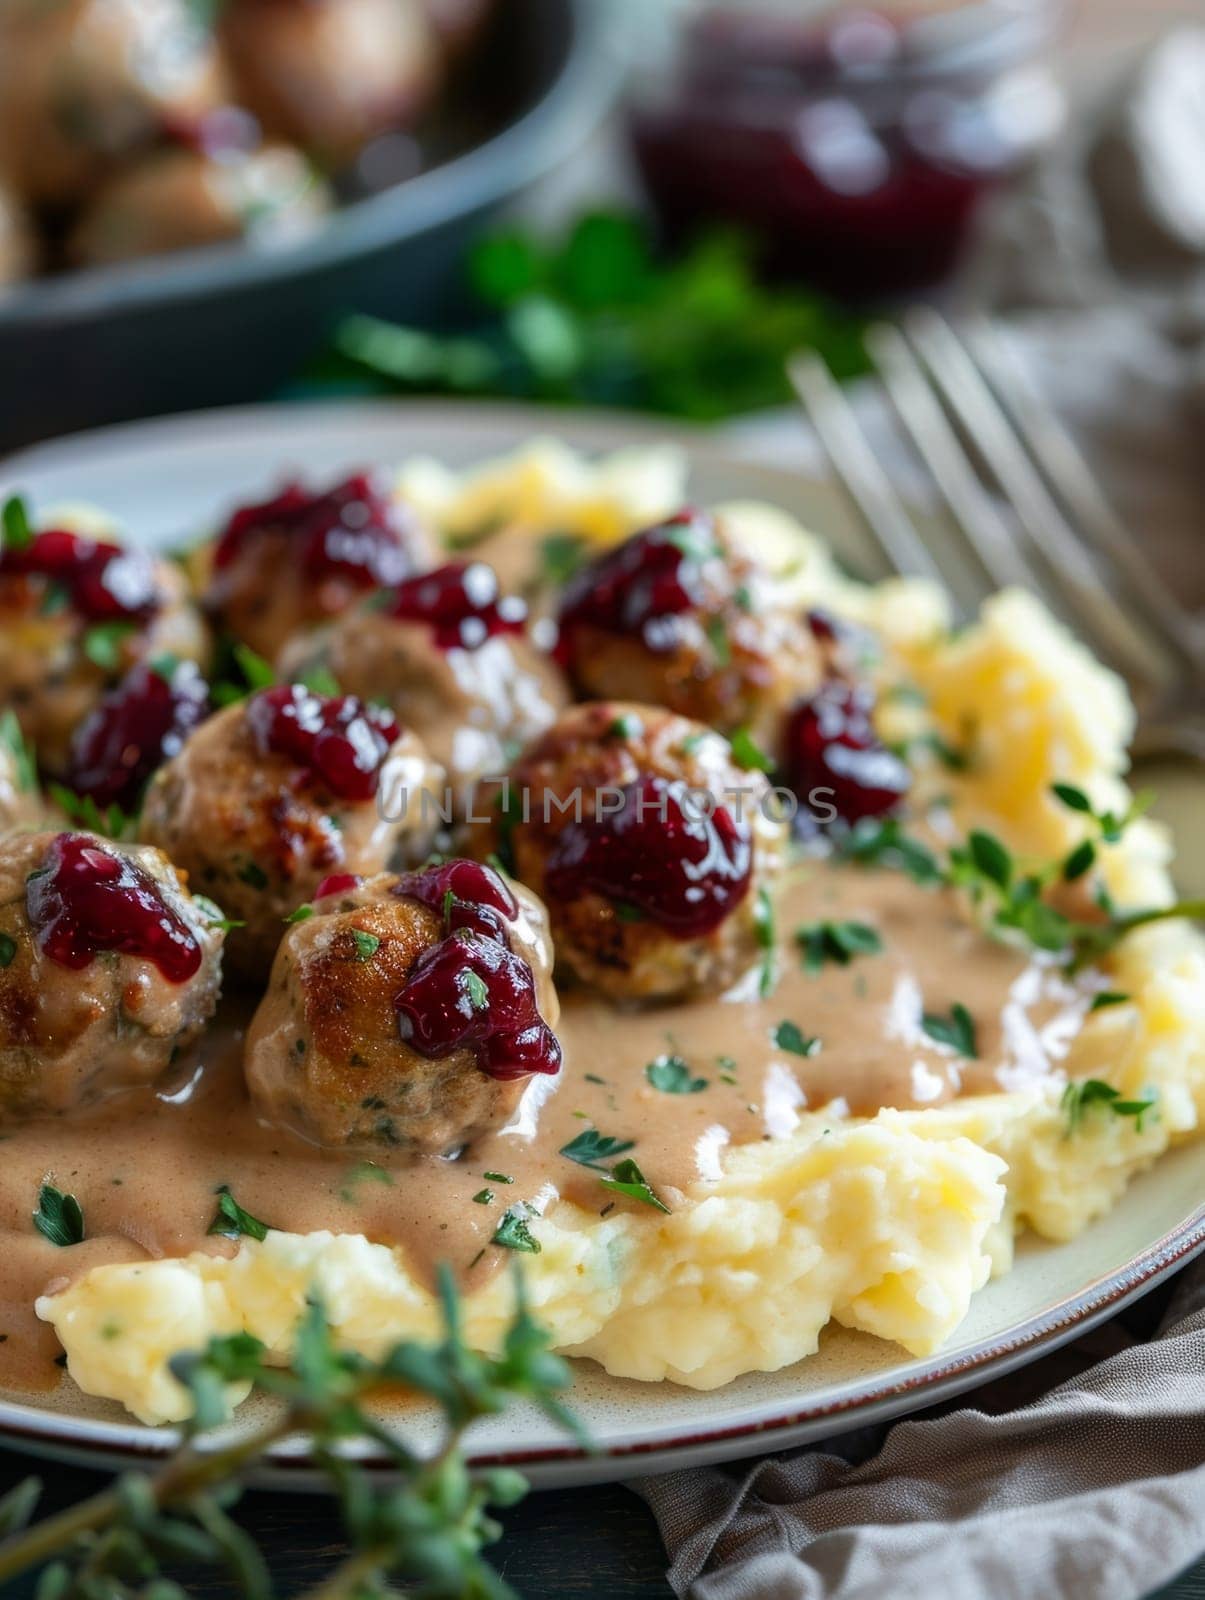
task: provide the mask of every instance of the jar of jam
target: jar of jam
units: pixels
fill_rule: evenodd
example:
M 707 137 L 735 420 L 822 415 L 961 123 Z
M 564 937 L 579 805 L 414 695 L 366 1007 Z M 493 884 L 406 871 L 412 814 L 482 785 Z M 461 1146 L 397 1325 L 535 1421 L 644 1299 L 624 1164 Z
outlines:
M 1063 11 L 1060 0 L 984 0 L 962 5 L 934 0 L 885 0 L 869 7 L 812 0 L 726 0 L 687 10 L 673 68 L 636 97 L 629 116 L 632 146 L 645 186 L 670 237 L 681 237 L 708 223 L 733 223 L 758 239 L 765 268 L 853 301 L 891 296 L 938 282 L 953 268 L 982 198 L 1025 166 L 1061 126 L 1065 104 L 1046 60 Z

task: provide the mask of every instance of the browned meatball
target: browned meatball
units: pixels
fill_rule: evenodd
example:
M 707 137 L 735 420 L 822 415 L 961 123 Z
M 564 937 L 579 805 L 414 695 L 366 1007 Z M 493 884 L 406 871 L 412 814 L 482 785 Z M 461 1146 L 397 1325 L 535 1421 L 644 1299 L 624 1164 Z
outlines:
M 391 715 L 347 697 L 319 697 L 296 685 L 263 691 L 213 717 L 188 738 L 181 752 L 157 772 L 146 794 L 139 837 L 162 848 L 199 889 L 219 902 L 228 915 L 246 925 L 231 932 L 228 969 L 248 978 L 267 975 L 284 931 L 284 919 L 310 898 L 324 877 L 341 873 L 372 873 L 425 858 L 437 830 L 443 778 L 413 733 L 401 731 Z
M 164 116 L 194 117 L 223 102 L 224 90 L 215 49 L 186 0 L 7 0 L 0 7 L 0 150 L 16 190 L 34 205 L 61 209 L 78 201 L 116 162 L 153 141 Z
M 133 167 L 116 175 L 98 191 L 73 233 L 69 248 L 74 259 L 84 264 L 99 264 L 221 243 L 246 236 L 265 244 L 286 239 L 310 230 L 329 207 L 329 196 L 303 155 L 290 147 L 280 145 L 210 156 L 204 150 L 172 147 L 152 151 Z
M 317 491 L 293 481 L 268 501 L 241 506 L 232 513 L 213 547 L 210 576 L 204 594 L 204 607 L 224 631 L 275 663 L 284 645 L 299 632 L 340 615 L 359 597 L 379 586 L 395 583 L 429 562 L 430 550 L 425 533 L 378 475 L 357 473 Z
M 773 604 L 773 580 L 750 560 L 731 551 L 713 520 L 701 513 L 687 511 L 626 541 L 575 576 L 566 589 L 560 616 L 561 654 L 582 696 L 636 700 L 661 705 L 728 733 L 744 728 L 769 754 L 778 752 L 785 711 L 816 688 L 822 675 L 822 658 L 807 624 Z
M 206 664 L 209 651 L 209 632 L 188 597 L 185 578 L 173 564 L 106 542 L 51 529 L 34 535 L 19 548 L 7 543 L 0 554 L 0 703 L 12 707 L 45 772 L 55 777 L 65 774 L 73 731 L 136 662 L 169 656 Z
M 545 913 L 535 898 L 475 861 L 451 861 L 403 877 L 381 876 L 330 894 L 317 903 L 314 916 L 290 928 L 276 958 L 270 985 L 248 1032 L 244 1067 L 256 1109 L 263 1118 L 322 1145 L 430 1156 L 451 1153 L 510 1119 L 531 1076 L 558 1072 L 561 1052 L 552 1031 L 558 1015 Z
M 522 746 L 550 724 L 569 696 L 560 671 L 526 634 L 526 606 L 515 598 L 500 597 L 493 570 L 478 562 L 450 565 L 416 577 L 362 604 L 328 629 L 302 638 L 282 655 L 282 670 L 300 676 L 317 669 L 327 669 L 344 690 L 385 699 L 401 720 L 414 728 L 447 772 L 458 803 L 463 806 L 482 775 L 501 776 Z
M 304 5 L 271 0 L 242 0 L 222 8 L 218 34 L 236 81 L 238 99 L 249 107 L 270 134 L 318 152 L 325 161 L 337 164 L 351 160 L 369 138 L 388 129 L 411 124 L 428 105 L 439 85 L 440 57 L 436 36 L 418 0 L 309 0 Z
M 179 1052 L 199 1035 L 218 1001 L 223 936 L 216 908 L 188 895 L 170 862 L 157 850 L 115 844 L 88 834 L 17 833 L 0 842 L 0 1128 L 27 1118 L 51 1116 L 158 1079 Z
M 477 848 L 510 854 L 517 876 L 549 905 L 558 968 L 618 1000 L 674 999 L 727 987 L 756 961 L 764 919 L 763 891 L 782 862 L 786 835 L 763 774 L 740 769 L 724 736 L 659 708 L 619 702 L 595 702 L 567 710 L 517 764 L 502 797 L 501 821 L 476 835 Z

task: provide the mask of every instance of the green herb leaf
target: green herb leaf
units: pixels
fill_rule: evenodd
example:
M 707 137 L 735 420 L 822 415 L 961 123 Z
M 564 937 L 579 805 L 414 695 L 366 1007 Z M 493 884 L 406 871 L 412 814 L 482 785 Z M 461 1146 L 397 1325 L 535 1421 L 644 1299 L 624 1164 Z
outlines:
M 821 921 L 800 926 L 795 932 L 795 939 L 800 948 L 804 969 L 814 976 L 830 961 L 840 966 L 848 966 L 856 956 L 879 953 L 882 949 L 882 940 L 876 929 L 867 924 L 855 921 Z
M 1013 865 L 1011 854 L 1003 844 L 992 835 L 980 830 L 975 830 L 970 834 L 968 842 L 971 859 L 976 869 L 982 876 L 1003 889 L 1007 889 L 1012 879 Z
M 707 617 L 704 623 L 704 632 L 710 644 L 717 666 L 722 669 L 730 666 L 732 657 L 731 646 L 725 622 L 720 616 Z
M 772 758 L 763 751 L 746 728 L 738 728 L 732 735 L 730 741 L 733 759 L 738 766 L 744 770 L 755 770 L 768 773 L 773 772 L 775 764 Z
M 513 1184 L 514 1180 L 512 1176 L 493 1171 L 486 1171 L 482 1174 L 486 1180 L 507 1185 Z
M 233 648 L 233 656 L 246 681 L 250 691 L 255 692 L 276 686 L 277 681 L 276 674 L 270 663 L 247 645 L 238 642 Z
M 708 1088 L 708 1079 L 694 1076 L 688 1064 L 682 1057 L 675 1054 L 664 1054 L 647 1063 L 645 1070 L 646 1078 L 652 1087 L 664 1093 L 679 1095 L 698 1093 Z
M 1089 1009 L 1090 1013 L 1129 1003 L 1132 997 L 1128 994 L 1120 991 L 1104 991 L 1094 995 Z
M 309 903 L 303 903 L 282 920 L 287 924 L 296 924 L 307 920 L 315 914 L 315 907 Z
M 313 694 L 322 698 L 338 697 L 341 693 L 341 687 L 332 672 L 326 666 L 315 666 L 302 674 L 297 681 Z
M 774 1029 L 772 1035 L 775 1044 L 781 1049 L 804 1058 L 812 1057 L 820 1050 L 821 1042 L 818 1038 L 804 1035 L 796 1023 L 790 1020 L 783 1020 Z
M 238 879 L 250 887 L 258 891 L 266 889 L 268 885 L 268 879 L 265 873 L 256 861 L 249 861 L 237 870 L 236 875 Z
M 610 1177 L 604 1177 L 599 1180 L 604 1188 L 640 1202 L 669 1215 L 670 1208 L 655 1194 L 634 1160 L 627 1158 L 615 1166 Z
M 207 1231 L 209 1235 L 235 1240 L 243 1235 L 263 1242 L 269 1230 L 268 1225 L 254 1217 L 237 1203 L 226 1184 L 217 1189 L 218 1201 L 216 1214 Z
M 495 1197 L 493 1191 L 488 1188 L 483 1188 L 472 1196 L 473 1203 L 484 1205 L 488 1205 L 492 1203 Z
M 603 1134 L 589 1127 L 560 1149 L 560 1154 L 582 1166 L 604 1170 L 604 1163 L 635 1147 L 633 1141 Z
M 1085 793 L 1077 787 L 1066 783 L 1056 783 L 1051 786 L 1052 793 L 1068 808 L 1080 813 L 1092 815 L 1093 811 L 1093 806 Z
M 17 787 L 23 793 L 35 793 L 37 788 L 37 767 L 32 745 L 26 741 L 15 713 L 11 708 L 6 708 L 0 715 L 0 746 L 7 750 L 12 759 Z
M 970 1013 L 962 1003 L 955 1002 L 948 1017 L 926 1011 L 922 1016 L 921 1023 L 924 1032 L 936 1042 L 950 1047 L 963 1057 L 973 1059 L 977 1057 L 976 1027 Z
M 567 583 L 583 566 L 587 558 L 587 544 L 583 537 L 577 534 L 556 533 L 545 536 L 541 541 L 540 550 L 542 572 L 545 582 L 558 587 Z
M 639 738 L 643 731 L 643 725 L 639 717 L 631 713 L 624 713 L 614 719 L 607 729 L 607 736 L 625 740 L 634 740 Z
M 863 818 L 851 828 L 840 844 L 840 852 L 844 859 L 863 866 L 873 866 L 902 871 L 921 886 L 932 886 L 944 882 L 945 875 L 936 855 L 923 843 L 905 834 L 897 818 L 881 819 Z
M 512 1250 L 529 1253 L 540 1253 L 542 1248 L 540 1242 L 530 1232 L 526 1218 L 518 1208 L 512 1207 L 503 1216 L 491 1239 L 491 1243 Z
M 37 1209 L 32 1218 L 35 1227 L 50 1243 L 65 1248 L 80 1243 L 85 1237 L 85 1225 L 81 1206 L 73 1194 L 65 1194 L 48 1182 L 40 1187 Z
M 1114 1115 L 1133 1117 L 1137 1131 L 1142 1132 L 1145 1118 L 1157 1103 L 1157 1093 L 1152 1089 L 1146 1098 L 1134 1100 L 1123 1099 L 1118 1090 L 1102 1080 L 1089 1079 L 1070 1081 L 1062 1093 L 1061 1106 L 1066 1118 L 1065 1135 L 1069 1136 L 1075 1133 L 1081 1125 L 1086 1111 L 1093 1106 L 1107 1107 Z
M 1085 840 L 1068 855 L 1062 866 L 1062 877 L 1069 882 L 1076 881 L 1089 871 L 1095 862 L 1097 853 L 1095 844 L 1090 840 Z
M 356 961 L 365 962 L 371 959 L 378 949 L 381 943 L 381 938 L 371 933 L 357 928 L 352 930 L 352 937 L 356 952 Z
M 762 954 L 759 965 L 758 994 L 764 1000 L 772 994 L 777 982 L 776 930 L 773 904 L 764 885 L 757 890 L 753 910 L 754 933 L 757 945 Z
M 0 969 L 9 968 L 17 952 L 17 945 L 15 940 L 7 934 L 0 932 Z
M 135 819 L 127 815 L 115 802 L 102 813 L 91 796 L 79 796 L 61 784 L 51 783 L 48 787 L 49 796 L 71 820 L 89 831 L 115 839 L 126 837 L 133 833 Z
M 33 541 L 34 533 L 26 501 L 19 494 L 6 498 L 0 511 L 0 525 L 3 531 L 2 546 L 8 550 L 17 551 L 27 548 Z
M 82 641 L 82 648 L 85 655 L 96 667 L 107 673 L 115 673 L 121 667 L 123 647 L 136 631 L 135 625 L 127 622 L 112 621 L 94 624 L 85 631 Z

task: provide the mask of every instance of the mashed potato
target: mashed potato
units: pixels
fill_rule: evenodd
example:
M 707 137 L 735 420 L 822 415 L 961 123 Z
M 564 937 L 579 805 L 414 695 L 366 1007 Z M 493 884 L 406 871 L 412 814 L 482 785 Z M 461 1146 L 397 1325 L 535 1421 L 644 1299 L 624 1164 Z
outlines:
M 1205 943 L 1185 922 L 1165 922 L 1133 934 L 1112 958 L 1110 981 L 1129 1001 L 1091 1015 L 1073 1046 L 1067 1076 L 1104 1080 L 1127 1098 L 1154 1097 L 1154 1112 L 1142 1120 L 1091 1107 L 1070 1135 L 1058 1085 L 956 1100 L 932 1111 L 885 1111 L 862 1121 L 809 1112 L 789 1138 L 732 1149 L 717 1182 L 699 1183 L 669 1215 L 585 1212 L 562 1200 L 530 1224 L 543 1252 L 524 1261 L 532 1306 L 563 1352 L 593 1358 L 613 1374 L 712 1389 L 746 1372 L 777 1370 L 810 1354 L 829 1320 L 891 1340 L 918 1357 L 935 1351 L 957 1328 L 975 1291 L 1010 1264 L 1014 1235 L 1027 1226 L 1049 1240 L 1068 1240 L 1117 1201 L 1130 1178 L 1205 1121 Z M 1046 860 L 1071 848 L 1083 831 L 1048 792 L 1056 779 L 1081 785 L 1100 806 L 1125 807 L 1124 767 L 1134 717 L 1122 684 L 1078 645 L 1028 593 L 999 594 L 970 628 L 951 634 L 945 597 L 930 584 L 900 579 L 870 588 L 843 578 L 820 543 L 777 509 L 744 503 L 724 508 L 729 528 L 779 570 L 782 585 L 800 605 L 820 603 L 873 627 L 883 639 L 882 684 L 907 683 L 923 691 L 928 709 L 903 713 L 954 742 L 971 736 L 976 758 L 967 773 L 935 772 L 956 830 L 988 826 L 1020 856 Z M 246 1328 L 286 1359 L 307 1293 L 319 1292 L 343 1340 L 366 1353 L 438 1326 L 438 1306 L 393 1250 L 353 1235 L 269 1233 L 262 1243 L 244 1240 L 236 1255 L 99 1266 L 37 1306 L 62 1339 L 72 1375 L 85 1391 L 119 1400 L 147 1423 L 181 1418 L 188 1399 L 166 1370 L 168 1356 L 218 1333 Z M 426 461 L 403 473 L 404 491 L 453 536 L 503 516 L 537 532 L 568 529 L 598 540 L 614 540 L 682 500 L 681 462 L 672 451 L 616 456 L 595 469 L 560 447 L 541 444 L 460 477 Z M 1160 827 L 1142 820 L 1102 854 L 1104 877 L 1120 904 L 1168 902 L 1170 844 Z M 484 1348 L 494 1346 L 507 1323 L 513 1286 L 505 1273 L 466 1300 L 467 1336 Z

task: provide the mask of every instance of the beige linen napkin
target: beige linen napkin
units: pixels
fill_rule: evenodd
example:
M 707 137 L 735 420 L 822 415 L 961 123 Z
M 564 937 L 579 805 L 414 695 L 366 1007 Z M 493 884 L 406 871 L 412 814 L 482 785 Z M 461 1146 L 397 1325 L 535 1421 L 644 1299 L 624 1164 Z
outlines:
M 700 1600 L 1136 1600 L 1175 1576 L 1205 1549 L 1205 1262 L 1181 1276 L 1175 1298 L 1156 1337 L 1121 1350 L 1017 1410 L 994 1415 L 975 1407 L 893 1426 L 879 1452 L 853 1466 L 846 1441 L 833 1442 L 847 1454 L 805 1452 L 762 1461 L 739 1480 L 715 1469 L 680 1472 L 632 1483 L 656 1514 L 672 1563 L 668 1576 L 676 1595 Z

